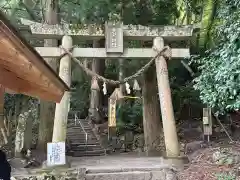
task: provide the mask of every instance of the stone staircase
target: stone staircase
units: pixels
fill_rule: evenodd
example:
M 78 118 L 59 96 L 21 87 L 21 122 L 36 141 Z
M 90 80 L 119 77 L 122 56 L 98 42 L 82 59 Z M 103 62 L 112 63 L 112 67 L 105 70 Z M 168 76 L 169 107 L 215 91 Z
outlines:
M 90 156 L 99 156 L 106 155 L 106 151 L 105 150 L 100 143 L 93 131 L 93 129 L 91 123 L 90 125 L 87 119 L 79 119 L 75 116 L 76 112 L 70 112 L 69 115 L 67 133 L 67 138 L 69 142 L 70 147 L 70 151 L 67 152 L 67 155 L 75 157 Z

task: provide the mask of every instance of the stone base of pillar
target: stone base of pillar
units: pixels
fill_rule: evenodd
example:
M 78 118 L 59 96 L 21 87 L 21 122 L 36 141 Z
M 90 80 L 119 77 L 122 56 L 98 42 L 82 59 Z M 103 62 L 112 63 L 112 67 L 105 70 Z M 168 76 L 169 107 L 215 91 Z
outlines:
M 42 164 L 42 169 L 49 170 L 57 168 L 61 169 L 62 168 L 71 168 L 71 163 L 69 159 L 66 159 L 66 164 L 62 165 L 58 165 L 50 166 L 47 165 L 47 161 L 44 161 Z
M 154 156 L 159 157 L 160 157 L 164 154 L 160 151 L 154 150 L 150 150 L 144 153 L 146 153 L 146 156 L 151 157 L 156 157 Z
M 189 162 L 188 157 L 184 156 L 174 157 L 168 157 L 164 156 L 163 158 L 163 162 L 164 161 L 168 164 L 170 164 L 180 169 L 184 169 L 184 166 L 188 164 Z

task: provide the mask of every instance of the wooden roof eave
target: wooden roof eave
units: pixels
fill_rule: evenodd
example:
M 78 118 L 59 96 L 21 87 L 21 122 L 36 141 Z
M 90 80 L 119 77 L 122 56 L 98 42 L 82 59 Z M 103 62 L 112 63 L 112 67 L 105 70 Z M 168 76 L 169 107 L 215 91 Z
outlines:
M 9 22 L 0 11 L 0 38 L 5 41 L 9 41 L 8 46 L 9 50 L 3 49 L 7 47 L 2 47 L 2 51 L 7 51 L 1 55 L 2 59 L 0 65 L 0 70 L 2 71 L 0 75 L 5 77 L 4 79 L 0 78 L 5 84 L 6 88 L 11 89 L 20 93 L 41 98 L 47 100 L 58 102 L 60 102 L 63 95 L 64 91 L 69 91 L 70 89 L 62 80 L 43 59 L 25 40 L 21 37 Z M 32 74 L 32 76 L 37 77 L 35 72 L 38 70 L 41 74 L 39 74 L 39 78 L 34 80 L 37 82 L 27 81 L 27 77 L 16 72 L 18 70 L 27 71 L 28 76 Z M 29 64 L 34 67 L 31 71 L 26 66 L 26 70 L 24 69 L 16 69 L 18 65 L 17 63 L 20 62 L 24 63 L 23 57 L 29 61 Z M 8 51 L 13 48 L 22 55 L 20 59 L 19 56 L 13 56 L 14 52 Z M 10 84 L 10 79 L 16 81 L 21 82 L 20 84 L 16 82 L 14 87 L 13 84 Z M 46 82 L 44 85 L 45 80 L 46 81 L 50 82 L 51 86 L 49 87 L 45 86 Z M 16 87 L 21 85 L 21 83 L 29 87 L 30 88 Z M 14 60 L 8 61 L 10 57 Z M 7 74 L 10 78 L 6 78 Z M 57 88 L 58 92 L 55 92 Z M 9 58 L 8 55 L 3 54 L 9 54 Z M 6 79 L 9 79 L 7 82 Z

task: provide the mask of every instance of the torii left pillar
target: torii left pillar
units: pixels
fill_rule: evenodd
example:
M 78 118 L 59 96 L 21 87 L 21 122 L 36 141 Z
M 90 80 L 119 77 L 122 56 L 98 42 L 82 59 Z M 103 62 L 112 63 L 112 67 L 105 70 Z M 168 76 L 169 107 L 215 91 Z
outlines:
M 70 108 L 70 92 L 65 91 L 64 96 L 63 95 L 61 102 L 56 104 L 55 115 L 54 122 L 53 133 L 52 142 L 65 142 L 66 138 L 67 124 L 68 117 L 68 113 Z M 71 58 L 69 55 L 65 55 L 60 61 L 59 75 L 62 80 L 70 87 L 71 85 Z M 70 50 L 72 47 L 72 38 L 69 36 L 64 36 L 62 39 L 62 45 L 64 49 Z

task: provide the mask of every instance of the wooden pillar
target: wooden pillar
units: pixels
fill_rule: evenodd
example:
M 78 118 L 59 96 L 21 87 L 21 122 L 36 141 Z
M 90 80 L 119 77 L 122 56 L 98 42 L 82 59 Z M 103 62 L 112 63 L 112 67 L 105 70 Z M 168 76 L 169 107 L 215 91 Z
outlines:
M 163 128 L 165 141 L 166 151 L 166 156 L 171 157 L 176 157 L 180 155 L 179 149 L 179 145 L 177 135 L 176 126 L 174 116 L 173 107 L 172 103 L 170 87 L 168 73 L 167 63 L 164 57 L 163 56 L 159 56 L 155 61 L 156 65 L 156 69 L 158 86 L 159 95 L 162 118 Z M 153 45 L 158 51 L 161 51 L 164 46 L 164 42 L 162 38 L 157 36 L 154 40 Z
M 53 135 L 52 142 L 65 142 L 66 138 L 67 122 L 68 118 L 68 114 L 70 107 L 70 92 L 68 92 L 66 91 L 61 101 L 61 102 L 56 104 L 55 114 L 53 131 Z M 65 55 L 61 60 L 60 62 L 59 75 L 66 84 L 70 87 L 71 85 L 71 59 L 69 55 Z M 72 49 L 72 38 L 69 36 L 64 36 L 62 40 L 62 46 L 67 49 L 70 50 L 71 47 Z

